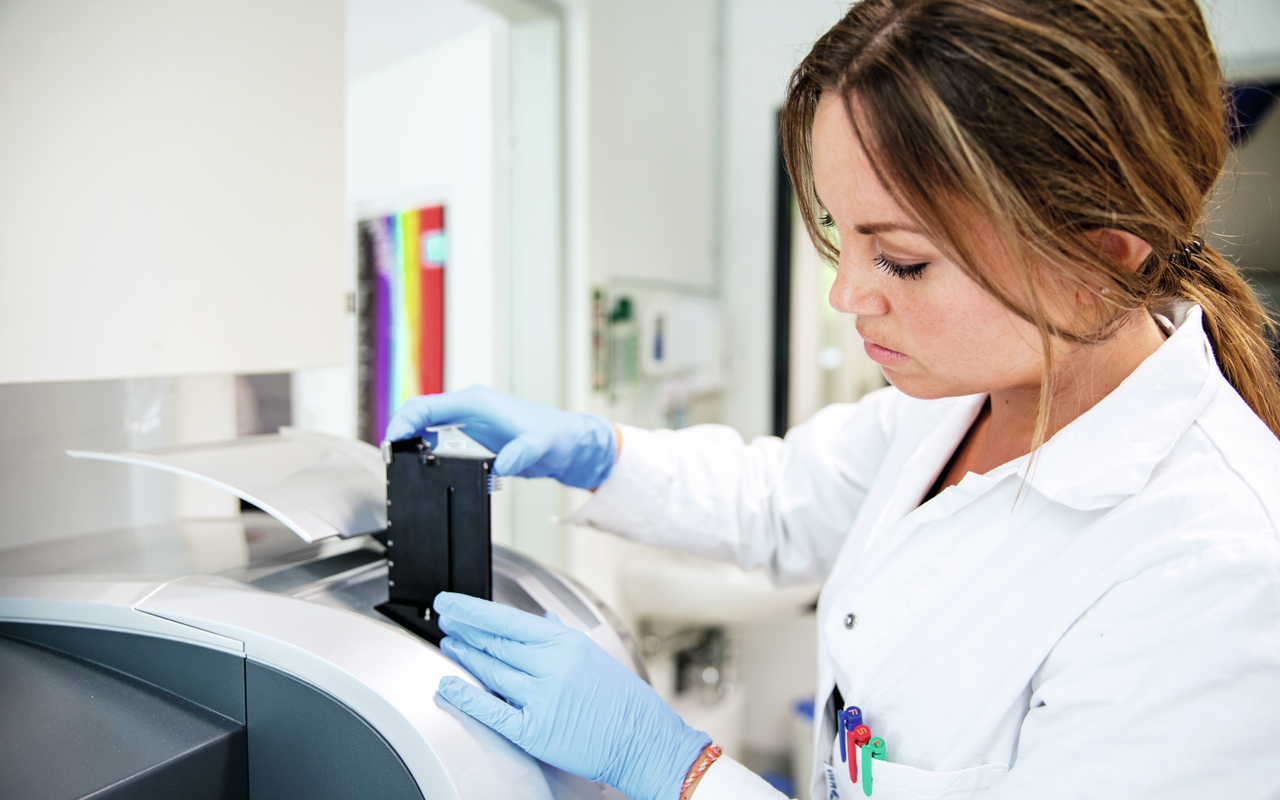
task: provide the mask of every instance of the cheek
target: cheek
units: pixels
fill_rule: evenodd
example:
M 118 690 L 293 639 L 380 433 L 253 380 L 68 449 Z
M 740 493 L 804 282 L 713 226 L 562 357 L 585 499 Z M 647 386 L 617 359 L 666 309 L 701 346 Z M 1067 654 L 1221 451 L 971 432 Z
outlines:
M 1004 375 L 1012 378 L 1030 368 L 1039 369 L 1039 337 L 1034 327 L 1017 317 L 971 282 L 965 280 L 934 287 L 929 302 L 916 303 L 913 312 L 917 319 L 917 328 L 928 351 L 933 354 L 933 367 L 941 373 L 960 379 L 974 379 L 983 382 Z

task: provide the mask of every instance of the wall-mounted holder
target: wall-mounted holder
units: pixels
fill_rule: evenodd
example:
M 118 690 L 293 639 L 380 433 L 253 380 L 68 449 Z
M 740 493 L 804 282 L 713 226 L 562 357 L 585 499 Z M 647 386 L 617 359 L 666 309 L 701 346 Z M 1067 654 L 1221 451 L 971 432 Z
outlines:
M 422 437 L 381 444 L 387 479 L 387 528 L 384 535 L 388 561 L 388 602 L 376 607 L 379 612 L 436 645 L 443 636 L 431 607 L 436 595 L 445 590 L 492 600 L 492 567 L 490 493 L 498 486 L 491 472 L 495 455 L 458 430 L 459 426 L 427 429 L 439 437 L 434 448 Z

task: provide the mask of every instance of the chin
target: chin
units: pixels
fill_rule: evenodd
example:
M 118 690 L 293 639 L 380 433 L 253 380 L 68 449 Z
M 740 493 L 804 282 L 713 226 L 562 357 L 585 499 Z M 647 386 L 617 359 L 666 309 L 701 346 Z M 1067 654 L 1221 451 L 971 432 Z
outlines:
M 882 368 L 882 372 L 889 384 L 904 394 L 916 399 L 929 400 L 966 396 L 978 393 L 983 390 L 933 380 L 914 378 L 910 376 L 896 375 L 888 369 Z

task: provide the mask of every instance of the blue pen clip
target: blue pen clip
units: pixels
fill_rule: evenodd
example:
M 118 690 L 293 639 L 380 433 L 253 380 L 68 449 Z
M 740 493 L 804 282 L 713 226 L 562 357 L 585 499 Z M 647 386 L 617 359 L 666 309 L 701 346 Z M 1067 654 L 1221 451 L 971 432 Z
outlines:
M 858 707 L 850 705 L 845 712 L 845 718 L 847 723 L 846 730 L 851 731 L 859 725 L 864 724 L 861 711 Z
M 850 754 L 850 745 L 853 730 L 862 723 L 862 713 L 857 706 L 849 706 L 846 710 L 837 711 L 837 735 L 840 741 L 841 759 L 842 763 L 846 763 Z

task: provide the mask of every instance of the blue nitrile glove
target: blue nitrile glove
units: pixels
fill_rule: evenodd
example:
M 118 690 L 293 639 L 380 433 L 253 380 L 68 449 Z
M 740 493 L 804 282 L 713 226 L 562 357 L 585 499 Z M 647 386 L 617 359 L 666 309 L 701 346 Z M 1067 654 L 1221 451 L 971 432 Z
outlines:
M 646 683 L 615 660 L 585 634 L 563 624 L 553 613 L 543 618 L 510 607 L 454 593 L 439 593 L 434 603 L 441 629 L 448 635 L 441 642 L 442 651 L 506 700 L 500 699 L 453 675 L 442 678 L 438 693 L 454 706 L 490 727 L 542 761 L 579 776 L 613 786 L 632 800 L 677 800 L 685 776 L 711 737 L 688 726 Z
M 599 415 L 564 411 L 517 398 L 484 386 L 473 386 L 463 390 L 413 398 L 402 404 L 388 425 L 385 439 L 393 441 L 423 434 L 428 427 L 465 424 L 464 433 L 497 455 L 494 469 L 497 476 L 550 477 L 575 488 L 596 489 L 609 475 L 618 456 L 613 427 L 609 420 Z

